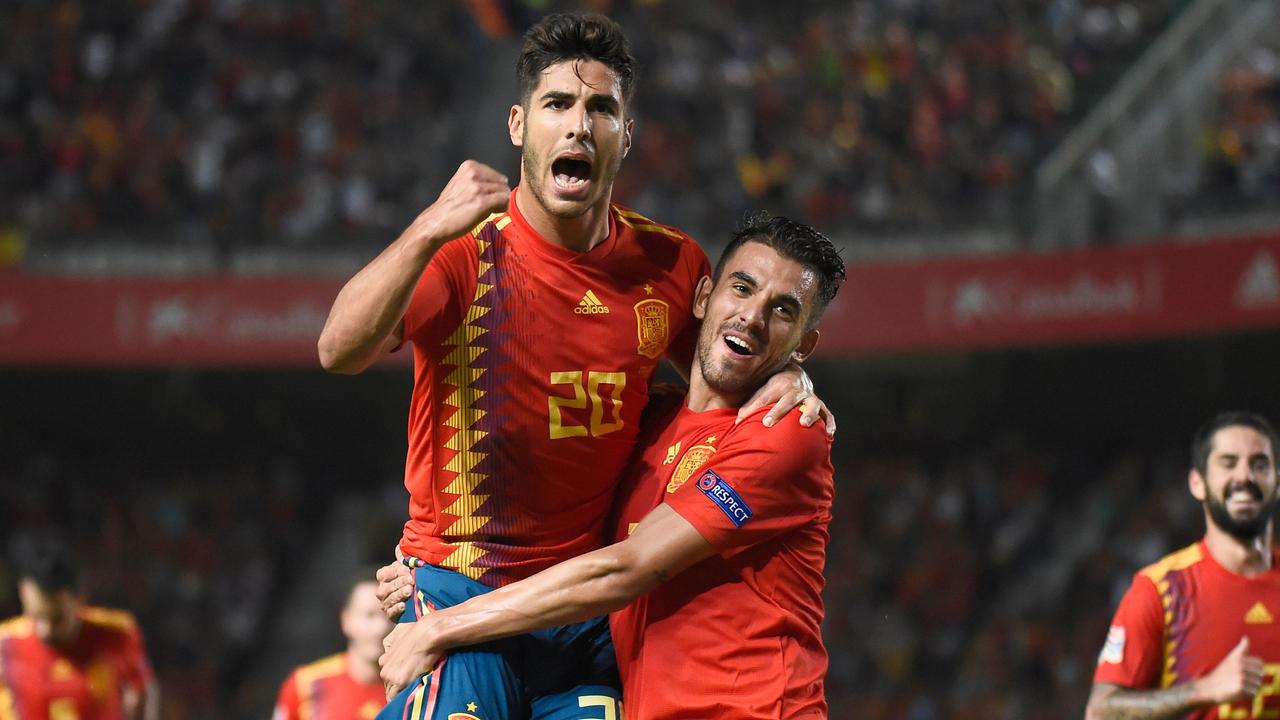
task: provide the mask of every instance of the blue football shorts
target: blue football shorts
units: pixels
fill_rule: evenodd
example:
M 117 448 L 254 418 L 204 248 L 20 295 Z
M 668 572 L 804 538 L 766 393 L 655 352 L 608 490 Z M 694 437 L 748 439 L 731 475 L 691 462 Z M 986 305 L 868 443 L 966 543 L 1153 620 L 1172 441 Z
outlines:
M 551 628 L 525 635 L 452 650 L 436 667 L 401 692 L 377 715 L 377 720 L 622 720 L 620 682 L 606 616 L 571 625 Z M 417 587 L 399 622 L 412 622 L 435 609 L 453 606 L 492 589 L 456 572 L 427 565 L 414 558 L 406 558 Z

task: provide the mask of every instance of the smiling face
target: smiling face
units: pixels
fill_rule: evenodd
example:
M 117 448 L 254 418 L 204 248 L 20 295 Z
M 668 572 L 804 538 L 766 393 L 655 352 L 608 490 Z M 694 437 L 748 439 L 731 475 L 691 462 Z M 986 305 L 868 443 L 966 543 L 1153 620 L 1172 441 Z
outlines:
M 557 218 L 577 218 L 593 208 L 603 208 L 608 202 L 614 177 L 630 147 L 633 121 L 625 118 L 623 95 L 618 75 L 601 62 L 590 60 L 570 60 L 553 64 L 541 73 L 541 80 L 525 103 L 511 108 L 509 130 L 512 143 L 522 149 L 521 185 L 532 194 L 542 212 Z
M 746 241 L 725 261 L 718 282 L 705 277 L 698 287 L 694 311 L 696 317 L 702 320 L 692 385 L 702 383 L 729 406 L 738 405 L 791 359 L 801 360 L 813 351 L 819 332 L 805 328 L 815 302 L 817 279 L 812 270 L 760 242 Z
M 1276 502 L 1277 483 L 1273 449 L 1267 437 L 1253 428 L 1239 425 L 1231 425 L 1220 429 L 1214 434 L 1204 476 L 1195 468 L 1190 473 L 1189 484 L 1193 496 L 1204 504 L 1209 522 L 1228 534 L 1244 542 L 1249 542 L 1262 536 L 1267 530 Z

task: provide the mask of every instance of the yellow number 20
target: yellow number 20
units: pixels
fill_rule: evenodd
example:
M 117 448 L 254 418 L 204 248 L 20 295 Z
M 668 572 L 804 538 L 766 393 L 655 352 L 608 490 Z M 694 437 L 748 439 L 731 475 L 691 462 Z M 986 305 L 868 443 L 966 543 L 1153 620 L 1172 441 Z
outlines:
M 626 383 L 625 372 L 588 371 L 585 385 L 583 381 L 583 371 L 550 372 L 550 384 L 555 385 L 572 385 L 572 396 L 550 396 L 548 400 L 549 422 L 549 435 L 551 439 L 592 436 L 598 437 L 621 429 L 624 425 L 622 414 L 622 397 Z M 563 412 L 565 408 L 579 410 L 587 408 L 590 402 L 590 427 L 564 422 Z M 611 386 L 610 398 L 612 406 L 610 417 L 606 422 L 604 402 L 600 394 L 600 385 Z

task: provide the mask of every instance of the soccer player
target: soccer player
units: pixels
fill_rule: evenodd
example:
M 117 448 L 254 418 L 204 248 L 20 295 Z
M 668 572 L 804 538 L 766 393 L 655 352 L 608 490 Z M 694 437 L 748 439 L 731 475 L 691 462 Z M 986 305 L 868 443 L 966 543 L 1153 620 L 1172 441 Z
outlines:
M 383 650 L 382 641 L 393 626 L 379 604 L 372 572 L 366 572 L 359 575 L 350 589 L 340 616 L 341 630 L 347 641 L 346 651 L 297 668 L 285 681 L 281 688 L 272 720 L 372 720 L 385 704 L 385 688 L 379 676 L 378 660 Z
M 1253 413 L 1229 412 L 1214 417 L 1194 435 L 1188 483 L 1192 496 L 1203 504 L 1206 527 L 1205 538 L 1139 571 L 1119 605 L 1100 656 L 1086 713 L 1090 720 L 1180 718 L 1238 720 L 1280 717 L 1280 570 L 1272 543 L 1272 519 L 1277 497 L 1276 433 L 1269 421 Z
M 512 191 L 497 170 L 465 161 L 435 202 L 390 246 L 350 280 L 337 297 L 319 341 L 320 362 L 331 372 L 359 372 L 406 341 L 412 343 L 415 362 L 405 479 L 411 510 L 398 548 L 414 567 L 419 593 L 405 611 L 405 620 L 523 578 L 606 543 L 606 522 L 621 471 L 636 442 L 651 375 L 663 356 L 687 370 L 698 330 L 691 311 L 694 287 L 709 267 L 704 253 L 684 234 L 610 202 L 613 179 L 631 146 L 633 122 L 628 116 L 635 65 L 620 27 L 602 16 L 556 14 L 529 30 L 517 66 L 521 97 L 508 116 L 509 139 L 521 152 L 520 184 Z M 418 687 L 412 702 L 444 717 L 483 705 L 487 717 L 583 717 L 582 702 L 596 703 L 601 715 L 612 711 L 618 683 L 606 622 L 598 619 L 504 645 L 502 651 L 453 654 L 449 668 Z M 808 396 L 804 374 L 792 369 L 754 400 L 757 405 L 778 401 L 767 418 L 779 419 Z M 826 408 L 810 397 L 801 421 L 811 425 Z
M 833 492 L 829 436 L 817 427 L 804 427 L 790 415 L 773 430 L 764 430 L 760 409 L 735 426 L 738 409 L 773 372 L 812 353 L 818 337 L 815 325 L 845 273 L 831 243 L 816 231 L 780 217 L 750 225 L 733 237 L 712 278 L 703 278 L 696 293 L 695 315 L 703 320 L 687 395 L 654 400 L 641 450 L 630 467 L 614 544 L 461 604 L 430 613 L 413 626 L 400 626 L 389 639 L 382 675 L 392 689 L 410 682 L 452 648 L 575 621 L 610 611 L 629 718 L 826 718 L 824 679 L 827 657 L 821 638 L 823 570 Z
M 42 539 L 17 558 L 19 598 L 23 615 L 0 623 L 0 717 L 27 720 L 154 720 L 159 717 L 159 696 L 153 674 L 145 654 L 142 636 L 132 616 L 128 612 L 86 606 L 78 593 L 76 569 L 67 550 L 56 539 Z

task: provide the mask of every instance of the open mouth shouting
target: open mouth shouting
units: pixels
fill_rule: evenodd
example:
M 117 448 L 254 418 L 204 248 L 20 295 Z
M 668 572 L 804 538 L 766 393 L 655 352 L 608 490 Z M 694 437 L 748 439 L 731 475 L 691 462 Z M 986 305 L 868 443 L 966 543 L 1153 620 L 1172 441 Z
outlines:
M 551 165 L 552 178 L 558 192 L 562 195 L 578 196 L 585 195 L 591 184 L 593 165 L 589 157 L 581 153 L 567 153 L 556 158 Z

